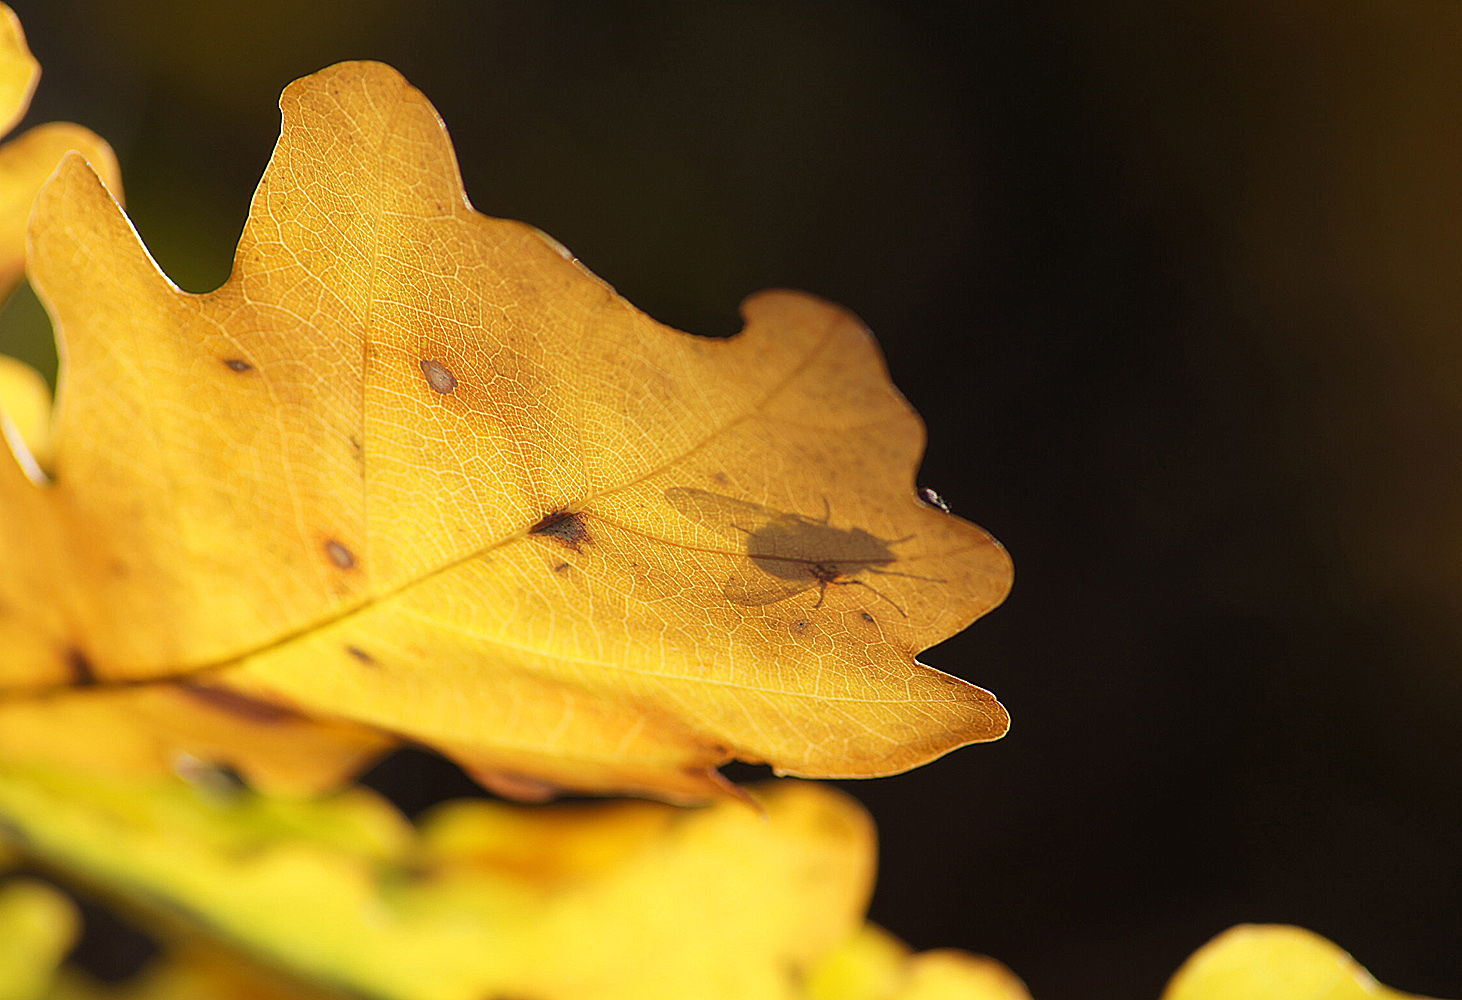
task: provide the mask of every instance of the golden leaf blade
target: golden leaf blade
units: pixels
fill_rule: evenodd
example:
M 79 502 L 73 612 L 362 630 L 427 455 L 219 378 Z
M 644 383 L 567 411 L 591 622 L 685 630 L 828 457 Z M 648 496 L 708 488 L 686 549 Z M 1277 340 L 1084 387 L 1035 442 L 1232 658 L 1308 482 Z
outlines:
M 715 792 L 714 766 L 735 755 L 808 776 L 887 775 L 1006 731 L 1006 713 L 988 692 L 915 663 L 913 656 L 995 606 L 1010 587 L 1009 557 L 984 531 L 921 503 L 912 490 L 923 425 L 891 385 L 869 333 L 846 311 L 806 295 L 774 291 L 747 300 L 745 331 L 725 342 L 687 336 L 646 318 L 531 227 L 478 215 L 466 201 L 445 131 L 426 99 L 386 66 L 353 62 L 328 69 L 285 90 L 282 138 L 256 195 L 228 284 L 208 295 L 182 294 L 159 272 L 114 199 L 78 157 L 66 162 L 40 195 L 32 225 L 33 279 L 66 345 L 51 487 L 41 491 L 0 461 L 0 552 L 12 568 L 0 581 L 0 636 L 14 652 L 0 668 L 0 685 L 34 690 L 73 681 L 78 658 L 99 681 L 173 676 L 219 666 L 229 688 L 418 738 L 511 785 L 642 791 L 684 801 Z M 755 525 L 700 523 L 671 502 L 686 491 L 735 497 L 767 513 Z

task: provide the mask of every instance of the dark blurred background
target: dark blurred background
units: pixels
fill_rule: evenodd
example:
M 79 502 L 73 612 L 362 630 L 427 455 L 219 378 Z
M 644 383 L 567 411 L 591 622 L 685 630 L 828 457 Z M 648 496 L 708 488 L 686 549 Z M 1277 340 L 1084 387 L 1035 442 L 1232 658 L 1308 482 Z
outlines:
M 165 269 L 189 291 L 219 285 L 277 129 L 277 94 L 289 80 L 346 57 L 391 62 L 434 101 L 451 130 L 474 204 L 544 228 L 650 315 L 698 334 L 734 332 L 739 298 L 769 285 L 806 289 L 847 305 L 868 321 L 931 435 L 921 479 L 1013 551 L 1019 580 L 1007 606 L 922 658 L 996 691 L 1015 717 L 1011 736 L 897 778 L 846 785 L 875 812 L 884 846 L 872 917 L 920 948 L 951 945 L 996 955 L 1025 978 L 1038 998 L 1153 998 L 1187 954 L 1237 921 L 1299 922 L 1337 941 L 1391 986 L 1439 996 L 1462 996 L 1462 233 L 1462 4 L 1440 0 L 1181 4 L 999 0 L 945 6 L 864 2 L 700 3 L 229 0 L 13 0 L 45 72 L 30 120 L 73 119 L 101 132 L 119 152 L 130 213 Z M 410 806 L 458 787 L 446 767 L 416 754 L 379 770 Z M 0 349 L 36 356 L 36 306 L 21 300 L 0 317 Z

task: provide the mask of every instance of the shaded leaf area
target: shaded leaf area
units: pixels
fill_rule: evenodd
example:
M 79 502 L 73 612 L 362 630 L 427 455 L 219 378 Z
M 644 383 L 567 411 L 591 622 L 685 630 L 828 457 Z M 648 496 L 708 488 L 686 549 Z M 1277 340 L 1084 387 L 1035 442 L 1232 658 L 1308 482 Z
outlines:
M 229 282 L 209 295 L 182 294 L 157 270 L 104 181 L 78 156 L 66 161 L 37 198 L 31 224 L 30 280 L 51 314 L 66 355 L 55 425 L 35 380 L 17 374 L 0 385 L 27 427 L 13 463 L 0 456 L 0 690 L 0 752 L 7 758 L 155 774 L 186 756 L 228 764 L 265 789 L 296 794 L 331 787 L 403 735 L 448 753 L 491 789 L 526 800 L 562 790 L 625 791 L 694 802 L 730 791 L 714 769 L 735 757 L 807 777 L 860 777 L 894 773 L 1006 731 L 1006 712 L 986 691 L 913 660 L 999 603 L 1010 586 L 1010 560 L 984 531 L 920 500 L 913 489 L 924 429 L 890 383 L 872 337 L 848 312 L 807 295 L 770 291 L 747 300 L 743 333 L 726 341 L 697 338 L 655 324 L 531 226 L 481 216 L 466 202 L 447 135 L 427 100 L 384 65 L 349 62 L 296 82 L 283 95 L 283 135 L 254 199 Z M 89 746 L 59 746 L 45 733 L 86 717 Z
M 239 956 L 245 952 L 306 979 L 380 997 L 467 1000 L 496 995 L 587 1000 L 598 997 L 848 998 L 1023 997 L 1020 983 L 994 963 L 965 956 L 919 956 L 861 920 L 874 865 L 872 827 L 857 803 L 824 786 L 785 781 L 756 788 L 764 816 L 733 802 L 691 811 L 642 802 L 528 808 L 476 801 L 453 802 L 434 811 L 415 832 L 384 801 L 361 789 L 316 802 L 286 802 L 175 781 L 126 787 L 55 772 L 0 773 L 0 816 L 29 855 L 96 881 L 162 921 L 170 952 L 143 975 L 161 981 L 197 964 L 219 963 L 219 975 L 253 967 Z M 4 939 L 31 943 L 5 958 L 11 983 L 53 967 L 74 934 L 75 915 L 43 888 L 17 882 L 0 911 L 25 934 Z M 175 929 L 180 913 L 242 947 L 238 956 Z M 961 984 L 955 994 L 937 983 Z

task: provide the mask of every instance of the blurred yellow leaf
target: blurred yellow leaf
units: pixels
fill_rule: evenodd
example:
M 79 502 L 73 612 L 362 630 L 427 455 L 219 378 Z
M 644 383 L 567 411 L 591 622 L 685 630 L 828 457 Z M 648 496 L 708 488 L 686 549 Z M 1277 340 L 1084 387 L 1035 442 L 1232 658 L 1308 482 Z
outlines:
M 24 275 L 26 226 L 37 191 L 65 155 L 76 150 L 91 162 L 114 191 L 120 192 L 119 170 L 109 146 L 89 130 L 67 123 L 48 123 L 0 146 L 0 302 L 8 296 Z M 0 355 L 0 444 L 8 445 L 28 478 L 41 481 L 49 461 L 50 390 L 39 373 L 15 359 Z M 40 70 L 26 45 L 20 23 L 8 6 L 0 4 L 0 135 L 7 133 L 20 121 L 28 107 Z
M 69 123 L 50 123 L 35 127 L 0 147 L 0 301 L 7 297 L 24 274 L 26 225 L 36 193 L 66 154 L 75 151 L 85 157 L 114 192 L 121 192 L 117 162 L 109 146 L 89 130 Z M 7 133 L 20 121 L 28 107 L 40 70 L 26 45 L 20 23 L 8 6 L 0 4 L 0 135 Z
M 165 952 L 136 976 L 118 985 L 105 984 L 63 967 L 40 1000 L 352 1000 L 346 994 L 296 980 L 251 960 L 228 946 L 193 934 L 167 943 Z
M 28 456 L 36 465 L 33 476 L 43 475 L 39 467 L 48 465 L 50 456 L 49 440 L 50 434 L 51 394 L 44 378 L 31 367 L 11 357 L 0 355 L 0 433 L 17 456 Z
M 355 772 L 392 743 L 387 736 L 364 727 L 322 717 L 312 717 L 195 683 L 161 683 L 115 689 L 91 687 L 58 695 L 0 700 L 0 760 L 13 764 L 43 763 L 121 777 L 182 771 L 204 764 L 228 765 L 245 774 L 252 785 L 271 795 L 307 795 L 337 783 L 341 775 Z
M 988 958 L 948 949 L 913 954 L 903 943 L 875 925 L 868 924 L 824 958 L 807 979 L 806 1000 L 1031 1000 L 1023 982 L 1000 963 Z
M 50 444 L 56 483 L 42 489 L 0 453 L 0 689 L 0 729 L 27 730 L 0 750 L 12 761 L 55 754 L 40 720 L 79 685 L 97 686 L 94 704 L 131 693 L 118 682 L 189 680 L 210 693 L 199 711 L 238 709 L 243 719 L 321 717 L 329 730 L 290 752 L 245 727 L 206 746 L 174 734 L 138 757 L 221 756 L 252 777 L 266 770 L 277 784 L 316 788 L 355 767 L 370 740 L 404 735 L 442 749 L 499 792 L 539 799 L 562 787 L 697 801 L 726 791 L 714 768 L 735 756 L 810 777 L 892 774 L 1006 730 L 1007 714 L 988 692 L 914 662 L 914 654 L 965 626 L 1002 600 L 1010 583 L 1009 558 L 983 530 L 921 502 L 912 488 L 923 426 L 894 389 L 867 330 L 844 310 L 801 293 L 764 292 L 745 303 L 746 329 L 732 340 L 701 339 L 655 324 L 530 226 L 480 216 L 466 202 L 446 133 L 428 101 L 385 65 L 350 62 L 296 82 L 283 94 L 283 134 L 253 203 L 228 284 L 208 295 L 182 294 L 159 272 L 106 187 L 78 156 L 65 162 L 38 198 L 31 226 L 31 277 L 65 344 L 60 409 Z M 124 758 L 109 747 L 124 725 L 97 728 L 93 756 Z M 31 713 L 28 728 L 6 722 L 6 712 Z
M 1021 980 L 1002 964 L 992 959 L 948 949 L 940 949 L 911 956 L 905 984 L 894 996 L 895 1000 L 1030 1000 L 1030 995 Z
M 733 801 L 691 811 L 645 802 L 528 808 L 477 801 L 448 805 L 413 837 L 385 804 L 363 791 L 320 802 L 274 802 L 246 793 L 230 798 L 199 793 L 180 782 L 131 786 L 61 774 L 0 772 L 0 813 L 40 856 L 141 900 L 162 900 L 295 973 L 376 996 L 412 1000 L 476 1000 L 488 996 L 536 997 L 540 1000 L 677 1000 L 689 996 L 755 1000 L 799 997 L 809 969 L 858 928 L 871 885 L 874 835 L 866 815 L 852 800 L 824 786 L 786 781 L 757 789 L 765 817 Z
M 58 891 L 36 880 L 16 878 L 0 884 L 0 1000 L 41 1000 L 61 960 L 72 944 L 79 925 L 79 916 L 70 902 Z
M 1399 1000 L 1414 996 L 1379 985 L 1353 958 L 1336 945 L 1311 931 L 1287 925 L 1239 925 L 1219 935 L 1190 957 L 1168 985 L 1162 1000 L 1362 1000 L 1368 998 Z
M 0 1000 L 343 1000 L 345 995 L 294 980 L 262 966 L 218 942 L 191 931 L 164 934 L 164 953 L 148 963 L 142 973 L 119 985 L 104 984 L 79 971 L 59 965 L 79 935 L 81 919 L 76 907 L 56 888 L 28 877 L 0 882 Z M 12 861 L 0 842 L 0 876 Z
M 0 4 L 0 133 L 9 132 L 20 121 L 28 107 L 40 71 L 37 63 L 27 47 L 19 20 L 8 6 Z

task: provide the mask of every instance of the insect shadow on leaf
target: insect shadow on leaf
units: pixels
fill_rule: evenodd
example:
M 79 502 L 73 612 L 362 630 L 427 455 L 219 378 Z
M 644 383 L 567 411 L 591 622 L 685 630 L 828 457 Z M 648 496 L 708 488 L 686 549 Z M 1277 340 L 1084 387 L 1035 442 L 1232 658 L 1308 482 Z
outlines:
M 880 538 L 861 528 L 840 528 L 830 525 L 830 510 L 825 510 L 821 519 L 780 511 L 735 498 L 688 487 L 674 487 L 664 491 L 665 500 L 684 517 L 725 534 L 731 532 L 744 538 L 747 565 L 724 583 L 723 594 L 729 602 L 745 606 L 761 606 L 780 602 L 816 587 L 819 595 L 814 610 L 824 604 L 829 586 L 857 586 L 865 588 L 907 618 L 907 613 L 893 600 L 859 576 L 863 574 L 909 578 L 937 583 L 941 580 L 886 569 L 898 559 L 891 547 L 912 539 L 912 535 L 892 540 Z

